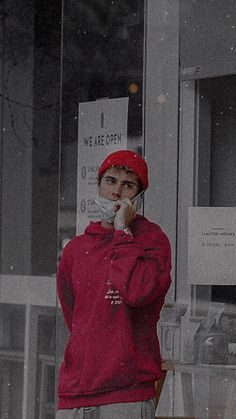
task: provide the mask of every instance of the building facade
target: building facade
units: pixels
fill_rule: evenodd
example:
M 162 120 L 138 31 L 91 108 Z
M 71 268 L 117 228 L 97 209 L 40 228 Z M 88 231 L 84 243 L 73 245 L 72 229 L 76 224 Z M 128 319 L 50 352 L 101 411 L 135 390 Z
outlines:
M 235 413 L 236 367 L 236 280 L 235 251 L 236 187 L 236 0 L 58 0 L 6 0 L 0 4 L 0 136 L 1 173 L 0 194 L 1 203 L 0 234 L 1 275 L 0 280 L 0 417 L 12 419 L 53 419 L 55 414 L 57 372 L 67 335 L 57 298 L 55 280 L 58 262 L 65 243 L 82 229 L 82 221 L 93 218 L 94 204 L 88 192 L 93 188 L 100 156 L 124 146 L 144 155 L 150 168 L 150 186 L 145 195 L 143 212 L 148 218 L 161 225 L 170 238 L 173 258 L 172 284 L 158 328 L 166 375 L 155 417 L 210 419 L 232 419 Z M 123 117 L 110 113 L 114 103 L 121 107 L 124 99 L 127 107 Z M 95 115 L 99 115 L 99 128 L 95 127 Z M 122 129 L 125 133 L 123 144 L 120 135 Z M 101 134 L 107 122 L 107 134 Z M 96 129 L 99 134 L 91 138 Z

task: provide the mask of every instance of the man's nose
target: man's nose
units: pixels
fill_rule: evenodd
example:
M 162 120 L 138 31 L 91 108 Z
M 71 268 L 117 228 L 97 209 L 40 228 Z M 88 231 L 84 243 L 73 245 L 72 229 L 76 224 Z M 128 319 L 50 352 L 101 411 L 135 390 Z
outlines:
M 119 198 L 121 197 L 122 187 L 122 185 L 118 183 L 114 185 L 112 193 Z

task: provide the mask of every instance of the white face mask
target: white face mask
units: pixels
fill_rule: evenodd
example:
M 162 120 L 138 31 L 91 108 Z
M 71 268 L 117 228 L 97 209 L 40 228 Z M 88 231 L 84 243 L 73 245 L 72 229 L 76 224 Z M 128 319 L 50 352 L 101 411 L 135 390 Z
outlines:
M 100 196 L 98 192 L 96 197 L 95 202 L 98 206 L 100 215 L 102 220 L 112 224 L 114 221 L 116 216 L 116 212 L 114 210 L 115 201 L 109 200 Z M 143 194 L 143 190 L 130 201 L 133 203 L 137 201 L 136 207 L 136 211 L 137 211 L 142 208 Z
M 112 224 L 114 221 L 116 216 L 116 212 L 114 212 L 114 209 L 115 201 L 112 201 L 102 197 L 98 194 L 95 200 L 95 201 L 98 206 L 100 215 L 102 220 Z

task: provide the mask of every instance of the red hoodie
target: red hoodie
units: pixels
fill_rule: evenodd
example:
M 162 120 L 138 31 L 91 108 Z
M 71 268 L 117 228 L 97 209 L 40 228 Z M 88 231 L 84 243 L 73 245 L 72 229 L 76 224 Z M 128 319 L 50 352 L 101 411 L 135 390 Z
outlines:
M 58 272 L 58 293 L 66 322 L 71 333 L 64 355 L 64 360 L 60 368 L 58 392 L 59 398 L 58 409 L 92 406 L 113 403 L 143 401 L 155 396 L 154 382 L 161 377 L 161 360 L 156 327 L 165 296 L 170 285 L 171 258 L 169 240 L 160 227 L 138 214 L 131 224 L 132 236 L 120 231 L 110 230 L 102 227 L 100 222 L 91 222 L 83 235 L 76 237 L 68 243 L 63 253 Z

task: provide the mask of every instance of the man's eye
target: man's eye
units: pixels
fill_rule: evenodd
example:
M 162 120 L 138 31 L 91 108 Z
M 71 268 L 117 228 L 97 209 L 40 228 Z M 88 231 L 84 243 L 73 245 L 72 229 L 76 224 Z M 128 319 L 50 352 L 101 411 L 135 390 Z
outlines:
M 114 182 L 114 180 L 109 178 L 107 178 L 106 181 L 108 184 L 113 184 Z
M 125 188 L 130 189 L 131 189 L 135 186 L 132 184 L 125 184 Z

